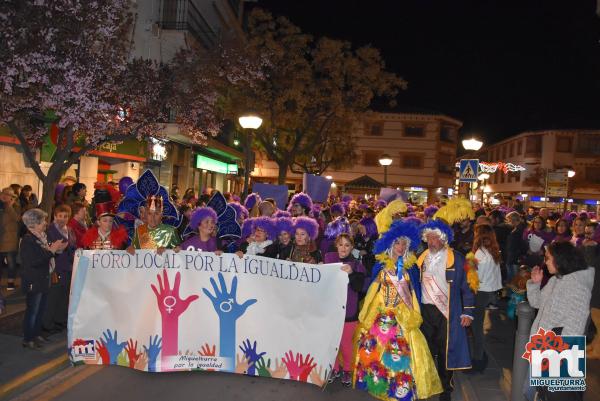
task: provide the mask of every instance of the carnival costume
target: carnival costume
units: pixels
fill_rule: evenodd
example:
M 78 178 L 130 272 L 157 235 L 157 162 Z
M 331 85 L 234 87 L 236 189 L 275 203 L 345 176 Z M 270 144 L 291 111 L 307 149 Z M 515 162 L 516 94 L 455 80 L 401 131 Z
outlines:
M 136 228 L 133 243 L 134 248 L 139 249 L 151 249 L 166 248 L 171 249 L 180 245 L 181 240 L 177 231 L 174 226 L 161 223 L 155 227 L 151 227 L 146 223 Z M 162 198 L 155 196 L 149 196 L 146 206 L 148 211 L 155 211 L 162 214 Z
M 426 338 L 432 355 L 437 356 L 437 367 L 445 393 L 439 398 L 448 400 L 453 389 L 452 382 L 453 370 L 471 369 L 471 362 L 466 330 L 461 324 L 462 317 L 473 319 L 473 315 L 475 299 L 473 291 L 477 291 L 478 283 L 476 268 L 472 263 L 467 263 L 463 255 L 448 246 L 453 234 L 451 228 L 440 220 L 434 220 L 421 227 L 421 235 L 424 241 L 430 233 L 437 234 L 445 245 L 443 249 L 435 253 L 427 249 L 420 256 L 417 262 L 420 272 L 420 288 L 421 295 L 419 299 L 423 318 L 421 329 Z
M 247 240 L 243 242 L 240 247 L 240 251 L 246 254 L 269 257 L 273 257 L 277 252 L 273 241 L 274 241 L 277 235 L 276 231 L 275 222 L 272 218 L 264 216 L 254 218 L 247 220 L 251 223 L 251 228 L 253 235 L 257 229 L 260 229 L 266 233 L 266 238 L 263 242 L 249 241 Z
M 397 215 L 401 215 L 406 213 L 408 209 L 407 205 L 400 199 L 396 199 L 390 203 L 375 216 L 375 220 L 377 228 L 380 233 L 387 231 Z
M 415 266 L 416 258 L 413 252 L 419 244 L 418 227 L 396 220 L 376 243 L 374 251 L 378 262 L 374 269 L 376 278 L 369 288 L 359 318 L 359 325 L 355 333 L 354 343 L 356 347 L 354 355 L 355 362 L 354 387 L 367 391 L 372 395 L 383 400 L 401 400 L 405 401 L 428 398 L 443 391 L 439 378 L 435 372 L 435 366 L 425 338 L 419 329 L 422 322 L 418 300 L 411 282 L 410 272 L 418 272 Z M 400 239 L 407 241 L 407 251 L 394 262 L 392 258 L 392 249 L 395 242 Z
M 207 241 L 202 241 L 199 233 L 194 235 L 189 235 L 181 245 L 181 249 L 188 250 L 210 252 L 214 252 L 219 249 L 219 245 L 216 236 L 212 235 L 210 237 Z M 202 207 L 194 210 L 190 218 L 189 227 L 196 231 L 201 224 L 205 219 L 210 218 L 215 222 L 215 228 L 217 221 L 217 215 L 215 211 L 208 207 Z
M 316 264 L 322 262 L 322 257 L 320 252 L 317 248 L 315 242 L 318 235 L 318 224 L 313 218 L 301 216 L 303 217 L 297 217 L 294 222 L 294 230 L 302 229 L 309 235 L 309 242 L 305 245 L 294 244 L 292 248 L 289 260 L 296 262 Z
M 120 225 L 115 227 L 114 225 L 109 233 L 100 233 L 97 225 L 94 225 L 87 230 L 82 239 L 82 244 L 85 249 L 96 250 L 109 250 L 113 249 L 122 250 L 126 247 L 128 240 L 128 235 L 126 229 Z M 103 203 L 96 203 L 95 206 L 96 215 L 98 219 L 105 216 L 110 216 L 114 217 L 114 212 L 115 206 L 113 202 L 105 202 Z
M 275 227 L 277 235 L 278 236 L 284 232 L 288 233 L 290 237 L 293 237 L 294 231 L 294 223 L 290 217 L 280 217 L 275 220 Z M 287 244 L 283 244 L 278 238 L 275 244 L 276 249 L 275 250 L 276 253 L 272 257 L 279 259 L 285 260 L 289 258 L 291 254 L 293 247 L 293 243 L 291 239 Z
M 310 196 L 304 193 L 296 193 L 291 199 L 289 203 L 287 211 L 293 215 L 293 208 L 295 204 L 301 205 L 303 209 L 306 216 L 311 216 L 313 208 L 313 202 Z

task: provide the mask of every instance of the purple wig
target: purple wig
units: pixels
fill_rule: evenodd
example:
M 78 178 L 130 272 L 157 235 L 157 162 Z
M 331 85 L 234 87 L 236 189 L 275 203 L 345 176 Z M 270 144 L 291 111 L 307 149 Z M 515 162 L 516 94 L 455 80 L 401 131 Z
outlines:
M 401 220 L 404 221 L 402 222 L 413 224 L 417 226 L 417 227 L 423 224 L 423 221 L 417 217 L 415 216 L 409 216 Z
M 262 201 L 260 195 L 256 193 L 252 193 L 247 196 L 247 197 L 244 202 L 244 206 L 247 210 L 251 210 L 254 206 L 258 204 Z
M 276 219 L 276 231 L 278 235 L 282 232 L 286 232 L 293 236 L 294 232 L 294 224 L 293 220 L 289 217 L 280 217 Z
M 239 196 L 234 194 L 231 197 L 231 198 L 234 202 L 239 203 L 241 200 Z
M 369 208 L 369 205 L 365 203 L 361 203 L 358 207 L 359 210 L 363 211 Z
M 336 240 L 337 236 L 343 233 L 350 233 L 350 226 L 348 220 L 344 217 L 338 217 L 333 221 L 329 223 L 325 229 L 324 235 L 326 239 L 332 240 Z
M 268 240 L 273 240 L 277 237 L 277 233 L 275 227 L 274 220 L 269 217 L 264 216 L 258 217 L 253 219 L 252 228 L 253 233 L 258 229 L 261 229 L 266 232 Z
M 291 213 L 292 208 L 294 204 L 300 204 L 304 209 L 306 214 L 309 215 L 312 211 L 313 207 L 313 203 L 311 197 L 305 193 L 298 193 L 292 197 L 289 203 L 287 211 Z
M 365 227 L 367 239 L 373 239 L 378 237 L 378 233 L 377 226 L 374 219 L 372 218 L 366 217 L 361 219 L 359 223 Z
M 196 230 L 203 221 L 208 218 L 212 218 L 217 225 L 217 214 L 212 208 L 208 207 L 201 207 L 195 209 L 191 215 L 189 224 L 190 228 Z
M 315 240 L 318 235 L 318 231 L 319 227 L 317 222 L 313 219 L 309 217 L 302 216 L 296 218 L 294 222 L 294 230 L 301 229 L 306 231 L 311 240 Z
M 410 213 L 414 213 L 415 210 L 413 205 L 412 204 L 408 204 L 407 207 L 407 212 Z
M 312 211 L 313 216 L 317 217 L 321 214 L 322 208 L 321 204 L 315 204 L 317 203 L 313 204 Z
M 333 204 L 330 208 L 330 212 L 331 214 L 336 213 L 340 214 L 341 216 L 345 215 L 346 212 L 345 207 L 342 203 L 335 203 L 337 204 Z
M 276 211 L 273 217 L 277 218 L 286 217 L 291 217 L 291 213 L 287 211 L 283 210 L 279 210 L 277 211 Z
M 244 221 L 242 225 L 241 232 L 242 230 L 241 240 L 246 240 L 252 234 L 253 228 L 253 222 L 254 218 L 249 218 Z
M 428 218 L 432 218 L 439 209 L 437 206 L 433 205 L 428 205 L 424 210 L 424 215 Z
M 385 208 L 387 205 L 387 201 L 384 200 L 384 199 L 380 199 L 375 203 L 375 207 L 378 208 Z
M 341 199 L 342 202 L 347 203 L 351 202 L 353 200 L 353 196 L 348 194 L 344 195 L 343 195 Z
M 236 212 L 238 220 L 240 218 L 246 219 L 249 217 L 249 213 L 247 209 L 243 206 L 238 203 L 229 203 L 228 206 L 231 206 Z

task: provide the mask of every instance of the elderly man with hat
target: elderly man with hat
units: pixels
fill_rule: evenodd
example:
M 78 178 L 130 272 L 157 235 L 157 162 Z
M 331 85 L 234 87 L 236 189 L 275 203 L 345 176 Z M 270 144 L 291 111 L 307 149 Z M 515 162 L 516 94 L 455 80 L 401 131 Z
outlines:
M 163 199 L 159 196 L 148 196 L 145 209 L 146 213 L 146 222 L 136 228 L 132 244 L 128 251 L 133 251 L 133 249 L 155 249 L 160 255 L 166 249 L 174 249 L 179 250 L 179 245 L 181 244 L 181 240 L 176 228 L 170 225 L 162 223 L 163 211 Z
M 0 220 L 1 224 L 0 229 L 0 269 L 6 268 L 8 272 L 7 290 L 11 291 L 15 289 L 16 269 L 17 271 L 16 256 L 18 248 L 19 234 L 19 222 L 20 218 L 14 206 L 17 196 L 12 188 L 6 187 L 0 193 Z
M 426 242 L 428 247 L 420 256 L 417 262 L 420 272 L 420 299 L 423 322 L 421 329 L 426 338 L 432 355 L 437 358 L 437 368 L 442 384 L 444 392 L 440 395 L 440 401 L 451 400 L 453 370 L 471 369 L 471 363 L 467 338 L 466 327 L 470 326 L 473 319 L 474 304 L 475 300 L 473 290 L 468 284 L 479 285 L 472 281 L 472 271 L 465 272 L 466 261 L 463 255 L 449 247 L 448 243 L 452 241 L 453 233 L 451 227 L 440 220 L 434 220 L 422 226 L 420 231 L 422 240 Z

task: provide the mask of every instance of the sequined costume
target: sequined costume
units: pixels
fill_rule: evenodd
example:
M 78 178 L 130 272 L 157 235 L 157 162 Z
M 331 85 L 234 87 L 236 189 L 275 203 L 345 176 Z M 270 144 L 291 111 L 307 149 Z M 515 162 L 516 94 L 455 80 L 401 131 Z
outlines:
M 128 238 L 127 232 L 125 228 L 121 226 L 112 229 L 108 235 L 101 235 L 99 232 L 98 227 L 94 225 L 86 231 L 82 239 L 82 244 L 85 249 L 96 250 L 107 250 L 116 249 L 121 250 L 125 249 Z
M 181 240 L 175 227 L 165 224 L 160 224 L 154 228 L 150 228 L 147 224 L 143 224 L 136 229 L 134 234 L 133 245 L 135 249 L 156 249 L 161 247 L 171 249 L 181 244 Z
M 359 325 L 355 333 L 354 341 L 356 345 L 354 354 L 355 366 L 353 382 L 355 388 L 367 391 L 373 396 L 382 400 L 400 400 L 405 401 L 428 398 L 442 392 L 442 386 L 425 338 L 419 329 L 422 322 L 418 301 L 410 284 L 410 279 L 407 273 L 402 274 L 398 281 L 392 262 L 392 269 L 382 268 L 368 290 L 359 318 Z

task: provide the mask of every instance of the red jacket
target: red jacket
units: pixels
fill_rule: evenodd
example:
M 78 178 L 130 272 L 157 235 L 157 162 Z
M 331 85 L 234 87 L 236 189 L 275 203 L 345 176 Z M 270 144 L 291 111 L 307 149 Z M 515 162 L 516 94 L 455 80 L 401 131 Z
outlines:
M 73 218 L 71 218 L 67 225 L 67 226 L 71 228 L 75 234 L 76 240 L 76 246 L 79 250 L 79 248 L 84 248 L 83 242 L 83 238 L 87 230 L 87 228 L 79 223 L 78 221 Z

